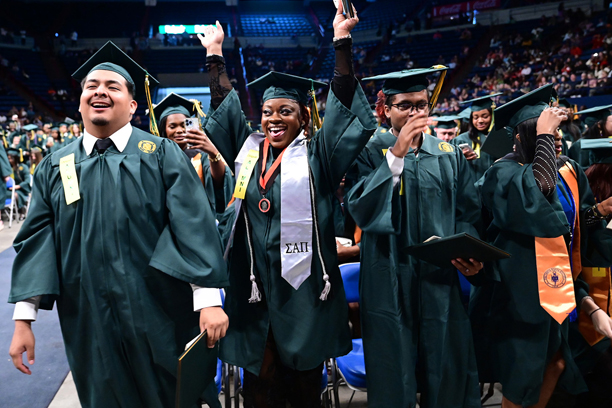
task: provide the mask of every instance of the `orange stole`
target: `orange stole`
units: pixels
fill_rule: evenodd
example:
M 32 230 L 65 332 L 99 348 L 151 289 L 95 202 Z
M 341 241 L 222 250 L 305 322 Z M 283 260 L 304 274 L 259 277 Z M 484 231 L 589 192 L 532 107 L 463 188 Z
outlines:
M 203 169 L 201 161 L 201 157 L 202 157 L 201 153 L 199 153 L 191 159 L 191 162 L 195 169 L 202 183 L 204 183 Z
M 603 268 L 583 267 L 582 277 L 589 285 L 589 294 L 597 305 L 597 306 L 610 315 L 609 304 L 611 281 L 611 267 Z M 579 324 L 579 330 L 587 342 L 592 346 L 606 337 L 596 331 L 589 316 L 584 313 L 581 313 L 578 320 Z
M 535 237 L 535 246 L 540 304 L 560 325 L 576 307 L 573 279 L 579 275 L 581 270 L 580 250 L 579 195 L 577 178 L 572 168 L 566 165 L 559 172 L 571 190 L 574 202 L 576 215 L 574 222 L 574 230 L 572 250 L 572 263 L 574 267 L 570 267 L 570 259 L 564 237 L 548 238 Z

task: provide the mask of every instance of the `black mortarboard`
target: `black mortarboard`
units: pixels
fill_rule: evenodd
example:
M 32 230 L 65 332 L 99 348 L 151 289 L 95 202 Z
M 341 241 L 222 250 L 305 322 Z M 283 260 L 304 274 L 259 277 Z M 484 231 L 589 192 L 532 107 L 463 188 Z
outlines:
M 495 107 L 493 99 L 503 94 L 501 93 L 496 93 L 490 95 L 484 96 L 469 100 L 461 102 L 462 105 L 466 105 L 470 107 L 472 112 L 493 108 Z
M 171 114 L 180 113 L 187 117 L 191 117 L 195 114 L 194 102 L 174 93 L 170 93 L 154 107 L 154 112 L 155 116 L 159 122 Z
M 111 41 L 109 41 L 103 46 L 79 68 L 72 74 L 73 78 L 80 82 L 92 72 L 98 70 L 105 70 L 115 72 L 123 77 L 131 84 L 135 87 L 136 94 L 140 96 L 146 94 L 145 87 L 154 87 L 160 83 Z
M 577 112 L 576 111 L 576 115 L 584 115 L 583 122 L 590 128 L 598 122 L 607 119 L 612 113 L 610 109 L 612 105 L 606 105 L 604 106 L 598 106 L 581 111 Z
M 326 87 L 326 83 L 316 81 L 311 79 L 274 71 L 272 71 L 247 84 L 248 87 L 257 90 L 261 90 L 265 91 L 263 97 L 264 102 L 271 99 L 285 98 L 294 100 L 306 105 L 311 94 L 311 90 Z
M 612 138 L 601 138 L 599 139 L 581 139 L 581 150 L 590 150 L 590 160 L 592 164 L 603 163 L 612 164 Z
M 457 127 L 458 126 L 456 120 L 460 119 L 460 117 L 458 116 L 440 116 L 437 120 L 437 125 L 435 126 L 436 128 L 447 129 L 452 129 Z
M 530 119 L 539 117 L 542 112 L 546 107 L 550 106 L 551 94 L 553 87 L 549 84 L 539 88 L 503 105 L 495 110 L 494 118 L 495 122 L 495 129 L 498 130 L 508 127 L 511 132 L 521 123 Z

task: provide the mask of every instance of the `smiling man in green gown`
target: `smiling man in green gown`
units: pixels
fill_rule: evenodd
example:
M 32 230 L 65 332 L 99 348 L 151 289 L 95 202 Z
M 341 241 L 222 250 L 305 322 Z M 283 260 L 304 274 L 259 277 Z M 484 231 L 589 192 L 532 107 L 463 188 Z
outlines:
M 33 197 L 28 217 L 14 243 L 17 254 L 14 264 L 9 302 L 15 303 L 15 330 L 10 354 L 17 369 L 29 375 L 31 370 L 21 361 L 24 351 L 31 366 L 34 362 L 34 337 L 31 326 L 38 308 L 49 309 L 56 302 L 68 359 L 82 407 L 169 407 L 174 405 L 178 358 L 188 341 L 206 328 L 210 347 L 223 335 L 228 326 L 227 316 L 206 291 L 220 292 L 216 288 L 228 286 L 228 279 L 213 215 L 197 175 L 186 156 L 175 143 L 131 127 L 130 121 L 136 109 L 135 91 L 143 92 L 142 84 L 155 80 L 110 41 L 85 63 L 73 76 L 83 84 L 79 108 L 86 128 L 82 140 L 46 156 L 35 171 Z

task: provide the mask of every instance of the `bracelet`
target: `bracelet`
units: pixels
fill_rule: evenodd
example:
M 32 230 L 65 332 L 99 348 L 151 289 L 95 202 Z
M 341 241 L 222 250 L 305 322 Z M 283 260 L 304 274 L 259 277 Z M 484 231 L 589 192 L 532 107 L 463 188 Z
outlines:
M 348 39 L 353 37 L 351 35 L 350 33 L 344 36 L 338 37 L 333 37 L 333 42 L 344 39 Z
M 221 160 L 222 158 L 222 156 L 220 152 L 215 155 L 217 156 L 211 157 L 209 154 L 209 160 L 211 163 L 215 163 Z
M 604 215 L 599 211 L 598 206 L 598 204 L 596 204 L 592 207 L 596 217 L 597 217 L 601 219 L 605 219 L 607 216 L 608 215 Z
M 600 308 L 598 308 L 596 309 L 589 314 L 589 317 L 593 317 L 591 316 L 596 312 L 603 309 Z

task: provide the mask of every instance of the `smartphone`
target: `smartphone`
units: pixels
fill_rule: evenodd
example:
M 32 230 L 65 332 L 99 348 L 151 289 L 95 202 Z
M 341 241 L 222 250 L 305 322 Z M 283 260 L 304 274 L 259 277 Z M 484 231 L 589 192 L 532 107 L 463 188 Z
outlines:
M 341 0 L 342 1 L 343 9 L 343 15 L 346 16 L 348 15 L 349 19 L 354 17 L 354 12 L 352 4 L 350 0 Z M 338 7 L 338 2 L 339 0 L 334 0 L 334 4 L 337 9 Z
M 459 144 L 458 146 L 463 152 L 464 150 L 464 154 L 466 154 L 465 150 L 467 150 L 467 154 L 471 153 L 475 153 L 471 146 L 467 143 L 461 143 L 463 144 Z
M 192 129 L 196 130 L 200 128 L 199 127 L 198 119 L 194 118 L 186 118 L 185 121 L 185 127 L 187 130 Z

